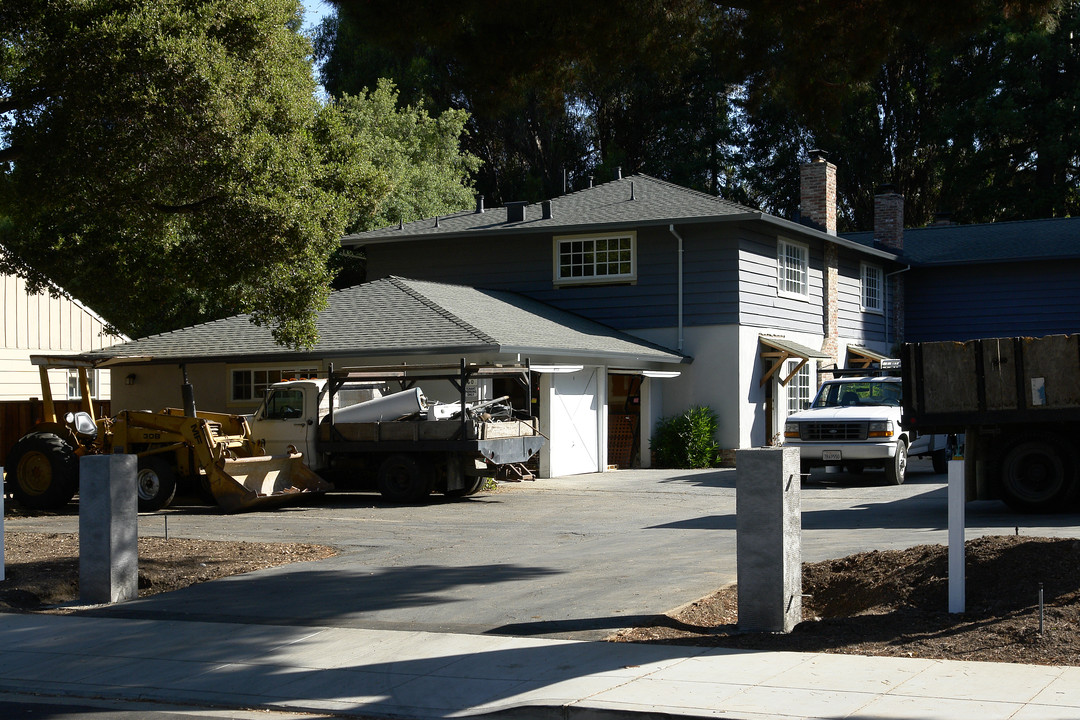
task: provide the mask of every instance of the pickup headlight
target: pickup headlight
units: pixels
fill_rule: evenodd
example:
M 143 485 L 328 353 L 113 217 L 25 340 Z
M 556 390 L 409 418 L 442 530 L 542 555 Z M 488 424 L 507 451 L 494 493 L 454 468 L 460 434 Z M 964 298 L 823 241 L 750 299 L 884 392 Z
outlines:
M 785 422 L 784 437 L 787 438 L 798 439 L 800 436 L 799 423 L 795 422 Z
M 868 428 L 868 437 L 875 438 L 891 438 L 894 434 L 891 421 L 885 420 L 887 421 L 878 421 L 870 422 Z

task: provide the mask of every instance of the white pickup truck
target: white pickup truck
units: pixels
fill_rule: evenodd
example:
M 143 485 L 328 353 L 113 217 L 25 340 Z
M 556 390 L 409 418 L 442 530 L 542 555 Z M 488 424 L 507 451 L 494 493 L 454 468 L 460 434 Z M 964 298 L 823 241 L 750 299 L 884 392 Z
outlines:
M 916 438 L 901 428 L 902 404 L 902 378 L 891 376 L 860 376 L 834 379 L 823 383 L 809 408 L 791 415 L 786 419 L 783 444 L 799 448 L 803 473 L 808 472 L 811 467 L 842 466 L 849 472 L 858 473 L 868 467 L 884 467 L 887 482 L 898 485 L 904 482 L 908 457 L 915 455 L 931 455 L 936 472 L 944 472 L 947 457 L 944 436 L 927 436 Z

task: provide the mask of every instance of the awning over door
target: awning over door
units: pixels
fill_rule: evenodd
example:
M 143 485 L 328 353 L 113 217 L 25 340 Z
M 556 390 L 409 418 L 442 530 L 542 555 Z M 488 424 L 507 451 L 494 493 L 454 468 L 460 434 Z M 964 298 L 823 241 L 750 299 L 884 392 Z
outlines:
M 792 372 L 780 380 L 781 385 L 786 386 L 805 364 L 811 360 L 831 360 L 831 356 L 818 350 L 781 338 L 769 336 L 759 336 L 761 347 L 760 356 L 770 363 L 769 368 L 758 385 L 763 386 L 776 373 L 783 363 L 790 359 L 796 359 L 801 360 Z
M 846 366 L 852 368 L 864 369 L 869 368 L 872 364 L 890 358 L 887 356 L 862 346 L 850 345 L 847 348 L 848 357 Z

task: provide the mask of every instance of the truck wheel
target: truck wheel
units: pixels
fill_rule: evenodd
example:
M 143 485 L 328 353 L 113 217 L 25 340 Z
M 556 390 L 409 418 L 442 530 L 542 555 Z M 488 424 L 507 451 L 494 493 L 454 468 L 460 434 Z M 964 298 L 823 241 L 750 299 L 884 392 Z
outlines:
M 893 485 L 902 485 L 905 480 L 907 464 L 907 443 L 902 439 L 898 441 L 895 456 L 885 465 L 885 472 L 887 483 Z
M 387 499 L 394 502 L 419 502 L 430 495 L 432 488 L 431 474 L 424 465 L 412 456 L 403 454 L 394 454 L 385 459 L 379 467 L 377 481 L 379 492 Z
M 177 483 L 176 470 L 166 458 L 157 456 L 149 456 L 138 459 L 137 488 L 139 512 L 155 512 L 168 506 L 172 501 L 175 495 Z
M 1072 488 L 1074 471 L 1071 459 L 1056 442 L 1042 438 L 1030 437 L 1012 444 L 1005 454 L 1001 464 L 1001 496 L 1005 503 L 1015 510 L 1023 512 L 1045 512 L 1061 509 Z
M 78 488 L 78 459 L 73 449 L 57 435 L 50 433 L 31 433 L 19 440 L 8 454 L 6 461 L 7 468 L 6 475 L 8 484 L 16 500 L 26 508 L 38 510 L 54 510 L 62 507 L 72 500 Z
M 931 454 L 932 468 L 935 474 L 943 474 L 948 472 L 948 467 L 949 455 L 947 450 L 943 449 L 934 451 Z
M 466 478 L 466 484 L 464 488 L 452 490 L 448 490 L 444 493 L 447 497 L 456 498 L 464 497 L 473 495 L 481 491 L 484 487 L 488 478 L 484 477 L 476 477 L 474 478 Z

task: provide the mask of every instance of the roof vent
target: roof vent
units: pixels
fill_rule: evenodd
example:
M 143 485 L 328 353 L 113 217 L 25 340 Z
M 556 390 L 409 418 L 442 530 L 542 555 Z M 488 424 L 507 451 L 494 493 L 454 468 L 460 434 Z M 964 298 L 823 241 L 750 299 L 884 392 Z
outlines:
M 594 176 L 590 174 L 588 177 L 589 183 L 589 188 L 592 188 L 594 184 Z
M 636 200 L 635 190 L 635 186 L 634 181 L 631 181 L 630 190 L 631 188 L 630 199 L 632 201 Z
M 622 170 L 621 166 L 617 166 L 615 172 L 617 181 L 622 179 Z
M 484 201 L 484 194 L 478 194 L 476 204 L 476 213 L 481 214 L 485 212 Z
M 525 209 L 528 203 L 524 201 L 506 202 L 505 204 L 507 211 L 507 222 L 523 222 L 525 219 Z
M 401 230 L 403 229 L 403 218 L 399 218 L 399 222 L 398 229 Z
M 552 209 L 550 200 L 546 200 L 541 203 L 542 215 L 542 219 L 552 219 Z
M 440 220 L 439 216 L 435 216 L 435 227 L 438 228 L 440 227 Z

